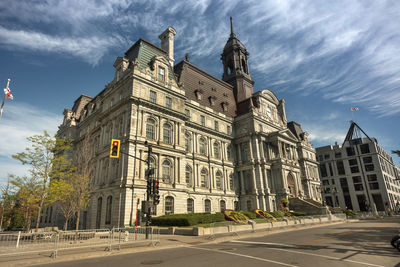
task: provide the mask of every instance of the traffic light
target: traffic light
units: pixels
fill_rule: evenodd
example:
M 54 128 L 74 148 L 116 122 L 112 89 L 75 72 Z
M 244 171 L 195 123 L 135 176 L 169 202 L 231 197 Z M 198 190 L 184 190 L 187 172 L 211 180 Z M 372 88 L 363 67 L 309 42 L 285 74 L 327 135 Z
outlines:
M 147 183 L 147 191 L 146 189 L 147 196 L 148 196 L 152 195 L 153 191 L 152 193 L 152 184 L 149 180 Z
M 153 181 L 153 199 L 154 205 L 158 205 L 160 201 L 159 198 L 160 200 L 159 189 L 159 181 L 155 179 Z
M 120 148 L 120 140 L 116 139 L 112 139 L 111 143 L 110 156 L 112 158 L 119 158 Z

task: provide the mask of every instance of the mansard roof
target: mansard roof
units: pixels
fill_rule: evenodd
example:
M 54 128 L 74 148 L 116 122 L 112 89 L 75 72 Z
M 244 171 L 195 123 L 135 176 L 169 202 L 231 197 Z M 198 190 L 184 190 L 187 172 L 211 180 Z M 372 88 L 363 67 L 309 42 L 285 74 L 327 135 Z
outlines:
M 185 94 L 188 99 L 198 102 L 201 106 L 209 107 L 215 111 L 222 113 L 230 117 L 234 117 L 236 114 L 236 104 L 233 92 L 233 86 L 221 80 L 199 68 L 186 60 L 183 60 L 174 67 L 175 72 L 178 77 L 178 81 L 183 84 L 185 90 Z M 196 94 L 201 94 L 201 99 L 197 98 Z
M 144 39 L 140 38 L 137 42 L 130 47 L 125 53 L 125 57 L 131 62 L 136 62 L 138 69 L 142 71 L 151 66 L 153 61 L 155 57 L 163 57 L 169 63 L 169 59 L 166 51 Z M 172 67 L 170 67 L 170 71 L 168 71 L 169 75 L 169 79 L 175 79 Z

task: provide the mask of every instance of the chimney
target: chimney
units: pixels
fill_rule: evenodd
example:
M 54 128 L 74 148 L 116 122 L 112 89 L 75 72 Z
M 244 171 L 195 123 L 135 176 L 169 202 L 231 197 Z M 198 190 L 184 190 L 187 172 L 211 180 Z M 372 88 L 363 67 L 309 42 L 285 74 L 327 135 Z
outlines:
M 167 52 L 171 66 L 175 65 L 174 64 L 174 36 L 176 35 L 176 31 L 174 28 L 170 27 L 168 27 L 159 37 L 159 38 L 161 41 L 161 48 Z

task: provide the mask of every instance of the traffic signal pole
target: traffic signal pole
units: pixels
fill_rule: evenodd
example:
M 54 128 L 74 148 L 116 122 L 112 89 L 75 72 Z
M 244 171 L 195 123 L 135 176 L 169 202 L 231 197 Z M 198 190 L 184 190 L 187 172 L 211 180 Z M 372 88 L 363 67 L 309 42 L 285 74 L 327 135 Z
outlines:
M 150 164 L 151 155 L 152 151 L 152 148 L 149 144 L 148 148 L 147 167 L 146 177 L 147 183 L 147 189 L 146 200 L 147 206 L 146 204 L 147 210 L 145 211 L 146 215 L 146 229 L 145 238 L 148 239 L 149 237 L 149 233 L 150 229 L 149 227 L 151 223 L 151 212 L 150 197 L 152 189 L 151 173 Z
M 120 145 L 121 141 L 117 139 L 112 139 L 110 153 L 110 158 L 119 158 L 119 154 L 124 154 L 146 163 L 147 165 L 147 170 L 145 174 L 146 179 L 147 183 L 146 192 L 146 201 L 144 206 L 144 210 L 146 225 L 146 239 L 148 239 L 150 230 L 151 218 L 151 212 L 153 204 L 156 205 L 159 203 L 159 184 L 158 180 L 151 178 L 154 173 L 154 169 L 151 168 L 150 163 L 152 150 L 152 146 L 145 143 L 148 147 L 148 153 L 147 160 L 141 159 L 127 153 L 120 151 Z M 152 195 L 154 203 L 150 201 Z

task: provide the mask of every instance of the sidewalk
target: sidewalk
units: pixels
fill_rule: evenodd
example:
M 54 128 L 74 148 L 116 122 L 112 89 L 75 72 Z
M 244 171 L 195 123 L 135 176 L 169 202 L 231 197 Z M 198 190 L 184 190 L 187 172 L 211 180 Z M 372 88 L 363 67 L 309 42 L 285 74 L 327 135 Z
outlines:
M 121 246 L 120 251 L 115 245 L 111 251 L 104 251 L 103 248 L 91 248 L 75 250 L 68 250 L 60 251 L 56 259 L 51 258 L 50 253 L 46 252 L 37 254 L 6 256 L 0 258 L 0 266 L 28 266 L 77 260 L 103 257 L 133 253 L 158 250 L 191 246 L 212 243 L 217 243 L 246 238 L 257 236 L 262 236 L 286 231 L 290 231 L 302 229 L 320 227 L 332 224 L 336 224 L 347 223 L 344 221 L 327 223 L 316 225 L 299 225 L 263 230 L 240 232 L 233 235 L 231 233 L 216 235 L 214 239 L 210 239 L 209 236 L 193 236 L 171 235 L 160 235 L 160 242 L 153 246 L 150 241 L 146 241 L 132 245 L 128 247 Z M 357 221 L 359 220 L 348 220 L 347 222 Z

